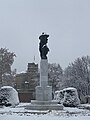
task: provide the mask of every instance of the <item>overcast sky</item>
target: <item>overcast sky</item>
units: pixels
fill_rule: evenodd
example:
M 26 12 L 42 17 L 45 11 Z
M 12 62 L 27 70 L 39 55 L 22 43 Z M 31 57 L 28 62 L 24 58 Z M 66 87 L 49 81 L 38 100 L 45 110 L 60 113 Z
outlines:
M 50 35 L 49 39 L 48 44 L 50 51 L 48 55 L 48 59 L 49 63 L 59 63 L 63 69 L 64 68 L 67 67 L 69 63 L 74 61 L 77 57 L 80 57 L 88 55 L 90 56 L 90 0 L 0 0 L 0 47 L 5 47 L 9 49 L 9 51 L 14 52 L 17 56 L 14 61 L 13 68 L 15 68 L 19 71 L 17 72 L 26 71 L 28 62 L 34 62 L 34 55 L 35 57 L 35 62 L 38 63 L 40 62 L 39 50 L 38 49 L 39 40 L 38 38 L 41 33 L 44 32 L 48 33 Z

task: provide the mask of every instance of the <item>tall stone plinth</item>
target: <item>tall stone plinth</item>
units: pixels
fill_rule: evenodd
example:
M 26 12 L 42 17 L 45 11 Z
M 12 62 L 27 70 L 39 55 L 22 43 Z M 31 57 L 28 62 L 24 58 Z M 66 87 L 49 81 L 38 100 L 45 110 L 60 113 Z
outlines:
M 40 66 L 40 86 L 44 87 L 48 86 L 48 60 L 46 59 L 41 59 Z
M 50 86 L 48 86 L 48 60 L 46 59 L 44 60 L 43 58 L 40 63 L 40 86 L 37 86 L 36 89 L 36 100 L 39 101 L 48 101 L 52 100 L 52 87 Z

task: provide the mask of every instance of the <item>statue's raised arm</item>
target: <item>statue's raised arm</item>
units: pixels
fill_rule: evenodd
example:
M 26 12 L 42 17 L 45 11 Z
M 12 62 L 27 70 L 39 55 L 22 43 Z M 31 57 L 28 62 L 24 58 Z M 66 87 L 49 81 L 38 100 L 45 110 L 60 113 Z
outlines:
M 39 36 L 40 41 L 39 46 L 39 48 L 41 59 L 47 59 L 47 55 L 49 51 L 49 47 L 48 49 L 47 44 L 49 35 L 44 33 L 41 33 L 43 34 Z

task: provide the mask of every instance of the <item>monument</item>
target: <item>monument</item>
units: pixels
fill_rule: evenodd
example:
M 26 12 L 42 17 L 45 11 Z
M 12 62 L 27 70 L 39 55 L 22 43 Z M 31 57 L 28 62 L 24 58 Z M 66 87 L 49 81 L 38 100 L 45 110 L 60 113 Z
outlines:
M 39 44 L 40 58 L 41 56 L 40 67 L 40 86 L 37 86 L 36 89 L 36 100 L 31 100 L 31 105 L 26 107 L 28 108 L 26 109 L 39 110 L 61 110 L 63 109 L 63 105 L 57 103 L 59 102 L 55 100 L 52 100 L 52 86 L 49 86 L 48 83 L 48 60 L 47 55 L 49 51 L 49 47 L 48 49 L 47 44 L 49 35 L 44 33 L 41 33 L 43 34 L 39 36 L 40 43 Z

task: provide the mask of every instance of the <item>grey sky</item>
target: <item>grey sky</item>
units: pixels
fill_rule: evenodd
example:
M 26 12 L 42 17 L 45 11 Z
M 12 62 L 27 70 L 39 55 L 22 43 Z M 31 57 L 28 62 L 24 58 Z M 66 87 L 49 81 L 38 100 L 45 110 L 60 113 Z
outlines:
M 0 0 L 0 47 L 4 47 L 8 48 L 11 52 L 15 52 L 17 56 L 13 65 L 13 68 L 16 68 L 19 72 L 21 71 L 25 71 L 27 67 L 27 63 L 29 62 L 33 62 L 34 55 L 35 55 L 36 63 L 39 63 L 40 59 L 38 48 L 38 46 L 39 42 L 38 37 L 42 32 L 46 32 L 50 35 L 49 40 L 48 47 L 49 45 L 50 51 L 48 57 L 50 63 L 59 63 L 63 68 L 67 67 L 70 62 L 72 62 L 78 57 L 89 55 L 90 57 L 90 0 Z

